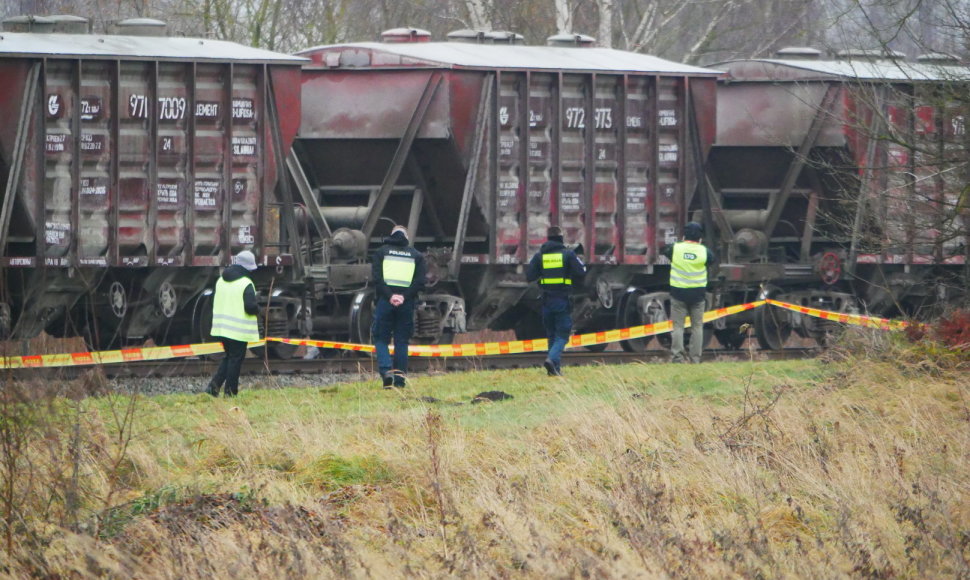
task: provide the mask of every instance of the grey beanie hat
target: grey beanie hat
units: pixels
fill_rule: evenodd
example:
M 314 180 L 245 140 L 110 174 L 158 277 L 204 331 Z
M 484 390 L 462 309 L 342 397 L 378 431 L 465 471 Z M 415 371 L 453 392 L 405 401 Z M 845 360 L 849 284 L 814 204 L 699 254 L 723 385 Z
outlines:
M 253 271 L 257 269 L 257 265 L 255 255 L 248 250 L 241 251 L 235 256 L 234 263 L 242 266 L 249 271 Z

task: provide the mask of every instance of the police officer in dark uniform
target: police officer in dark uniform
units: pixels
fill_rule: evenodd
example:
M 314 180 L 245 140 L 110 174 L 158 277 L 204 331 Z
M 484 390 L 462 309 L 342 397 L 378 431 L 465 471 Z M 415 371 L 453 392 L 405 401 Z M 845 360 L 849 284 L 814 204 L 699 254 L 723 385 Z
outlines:
M 700 362 L 703 349 L 703 315 L 706 303 L 706 291 L 708 280 L 708 267 L 716 261 L 716 254 L 702 244 L 702 226 L 696 222 L 688 222 L 684 229 L 684 240 L 662 248 L 660 253 L 671 260 L 670 279 L 671 313 L 673 324 L 671 353 L 673 362 Z M 685 319 L 689 314 L 692 328 L 688 354 L 684 354 L 684 337 Z
M 549 344 L 549 350 L 544 366 L 549 376 L 561 376 L 561 354 L 569 339 L 572 327 L 570 293 L 572 286 L 581 284 L 586 272 L 586 267 L 573 250 L 567 249 L 564 244 L 562 231 L 559 227 L 553 226 L 547 230 L 547 240 L 531 260 L 526 273 L 528 282 L 539 281 L 542 292 L 542 317 Z
M 426 268 L 424 256 L 410 245 L 406 228 L 397 225 L 383 241 L 384 245 L 376 251 L 372 258 L 372 278 L 375 284 L 375 310 L 372 331 L 378 366 L 384 388 L 401 388 L 405 386 L 408 360 L 408 344 L 414 330 L 414 307 L 418 294 L 424 285 Z M 394 343 L 393 367 L 389 347 L 392 335 Z

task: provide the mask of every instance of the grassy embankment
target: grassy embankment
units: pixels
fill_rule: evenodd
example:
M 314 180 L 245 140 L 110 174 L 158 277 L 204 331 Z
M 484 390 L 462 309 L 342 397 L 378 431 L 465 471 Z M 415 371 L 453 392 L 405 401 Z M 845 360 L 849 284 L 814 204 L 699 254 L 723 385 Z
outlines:
M 136 577 L 511 577 L 814 577 L 919 578 L 970 575 L 970 386 L 964 371 L 857 355 L 846 360 L 570 368 L 565 379 L 546 378 L 538 369 L 419 377 L 407 391 L 382 391 L 374 381 L 319 389 L 248 390 L 234 400 L 189 395 L 148 398 L 107 397 L 55 402 L 29 448 L 31 483 L 22 470 L 3 515 L 14 528 L 6 573 Z M 475 393 L 501 389 L 514 399 L 469 405 Z

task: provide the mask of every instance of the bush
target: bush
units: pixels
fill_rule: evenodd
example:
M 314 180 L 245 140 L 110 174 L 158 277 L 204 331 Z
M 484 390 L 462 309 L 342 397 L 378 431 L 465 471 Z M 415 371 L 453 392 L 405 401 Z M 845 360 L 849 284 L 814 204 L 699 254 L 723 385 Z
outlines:
M 970 310 L 956 309 L 931 322 L 913 322 L 900 332 L 887 332 L 880 330 L 855 327 L 847 327 L 824 356 L 831 360 L 842 360 L 861 359 L 893 362 L 911 372 L 936 374 L 943 371 L 963 371 L 970 368 Z
M 970 309 L 955 309 L 933 321 L 926 323 L 913 322 L 900 335 L 906 339 L 886 354 L 901 362 L 918 362 L 923 366 L 929 364 L 935 368 L 956 370 L 965 369 L 970 365 Z
M 962 309 L 958 309 L 947 315 L 942 317 L 933 325 L 931 335 L 938 341 L 950 348 L 957 351 L 970 352 L 970 310 Z

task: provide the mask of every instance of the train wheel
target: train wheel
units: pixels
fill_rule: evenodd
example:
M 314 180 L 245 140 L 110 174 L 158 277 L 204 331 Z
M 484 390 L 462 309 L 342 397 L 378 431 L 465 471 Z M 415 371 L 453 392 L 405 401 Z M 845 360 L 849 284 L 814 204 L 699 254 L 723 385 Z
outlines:
M 211 291 L 205 291 L 194 300 L 192 308 L 191 331 L 191 343 L 199 343 L 216 342 L 219 341 L 210 335 L 212 321 L 214 293 Z M 224 353 L 214 353 L 205 357 L 216 361 L 224 357 Z
M 174 287 L 168 280 L 161 284 L 155 296 L 156 306 L 165 319 L 171 320 L 175 315 L 178 309 L 179 302 L 177 292 Z
M 782 350 L 793 329 L 793 325 L 790 313 L 786 310 L 768 305 L 755 310 L 754 321 L 759 347 L 766 350 Z M 781 294 L 781 289 L 774 286 L 769 286 L 760 294 L 759 299 L 776 298 Z
M 128 298 L 126 289 L 119 281 L 113 281 L 106 292 L 107 308 L 102 308 L 104 314 L 98 313 L 96 319 L 93 323 L 97 330 L 97 342 L 100 348 L 113 348 L 119 346 L 122 342 L 124 337 L 122 331 L 128 310 Z
M 290 322 L 289 307 L 295 307 L 295 312 L 294 316 L 296 320 L 302 319 L 302 307 L 288 301 L 281 302 L 279 298 L 274 306 L 271 302 L 271 308 L 260 313 L 260 325 L 269 327 L 262 336 L 266 337 L 287 338 L 294 338 Z M 266 348 L 270 358 L 281 360 L 290 360 L 294 358 L 299 347 L 295 345 L 276 341 L 267 341 Z M 279 296 L 289 299 L 295 298 L 292 294 L 284 292 Z
M 648 296 L 650 300 L 647 307 L 646 324 L 656 324 L 665 322 L 671 320 L 672 304 L 669 292 L 657 292 Z M 707 349 L 714 335 L 711 325 L 708 324 L 703 326 L 702 348 Z M 657 341 L 663 348 L 670 349 L 672 345 L 672 332 L 666 332 L 661 334 L 656 335 Z M 693 331 L 693 326 L 684 330 L 684 340 L 685 348 L 689 344 L 691 335 Z
M 349 333 L 351 342 L 362 344 L 372 344 L 371 333 L 371 328 L 374 316 L 374 295 L 372 290 L 357 292 L 353 300 L 350 315 L 350 324 Z
M 659 292 L 651 295 L 652 298 L 647 307 L 647 313 L 645 319 L 645 324 L 656 324 L 665 322 L 670 320 L 671 306 L 669 293 L 663 292 Z M 665 349 L 670 349 L 672 342 L 672 334 L 668 332 L 656 335 L 657 342 Z M 685 332 L 685 343 L 689 341 L 689 330 Z
M 129 300 L 127 292 L 123 284 L 118 281 L 113 281 L 103 293 L 99 291 L 88 295 L 88 303 L 80 302 L 75 309 L 78 313 L 76 321 L 83 321 L 84 330 L 82 335 L 86 343 L 91 350 L 112 350 L 122 347 L 125 343 L 125 326 Z
M 646 324 L 639 309 L 638 302 L 638 298 L 646 293 L 638 288 L 628 292 L 621 297 L 618 307 L 617 316 L 617 328 L 625 328 Z M 651 337 L 644 337 L 620 342 L 623 351 L 640 353 L 645 352 L 650 341 Z
M 589 351 L 595 353 L 599 353 L 605 351 L 609 345 L 609 343 L 602 343 L 604 344 L 585 345 L 584 348 Z

